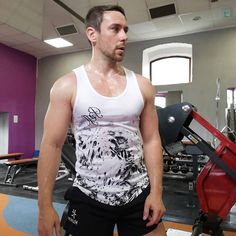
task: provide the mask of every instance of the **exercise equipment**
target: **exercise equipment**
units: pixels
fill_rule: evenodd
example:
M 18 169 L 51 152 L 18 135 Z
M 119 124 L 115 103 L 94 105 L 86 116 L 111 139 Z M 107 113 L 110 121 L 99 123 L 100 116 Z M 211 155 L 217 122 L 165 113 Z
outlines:
M 75 141 L 73 135 L 70 133 L 68 133 L 62 149 L 61 157 L 61 161 L 56 179 L 55 181 L 58 181 L 62 179 L 71 175 L 71 177 L 69 177 L 69 180 L 73 180 L 75 175 L 75 165 L 76 159 L 74 145 L 75 145 Z M 23 189 L 26 190 L 34 191 L 38 191 L 38 186 L 24 185 L 23 184 Z
M 65 178 L 66 177 L 70 174 L 70 171 L 66 168 L 64 163 L 62 161 L 59 166 L 59 168 L 55 181 L 58 181 Z M 39 187 L 38 186 L 34 186 L 25 184 L 22 186 L 24 190 L 36 191 L 36 193 L 39 189 Z
M 222 236 L 223 232 L 221 226 L 222 221 L 226 218 L 232 207 L 236 201 L 236 144 L 235 144 L 201 116 L 197 112 L 196 108 L 190 103 L 181 103 L 163 108 L 157 109 L 159 120 L 159 128 L 163 147 L 170 156 L 176 145 L 178 150 L 180 145 L 181 147 L 180 141 L 185 137 L 195 145 L 210 158 L 203 167 L 197 177 L 196 184 L 196 189 L 198 196 L 201 210 L 198 217 L 195 222 L 193 229 L 192 236 L 197 236 L 203 233 L 205 233 L 216 236 Z M 198 134 L 189 127 L 193 120 L 203 127 L 214 136 L 218 140 L 219 144 L 217 147 L 213 147 Z
M 20 159 L 23 154 L 24 153 L 12 153 L 8 154 L 0 155 L 0 160 L 9 159 L 16 159 L 14 160 Z
M 61 155 L 61 159 L 65 165 L 67 169 L 71 172 L 73 178 L 76 174 L 75 167 L 76 160 L 75 149 L 75 141 L 74 137 L 72 133 L 68 133 L 67 137 L 66 138 L 63 146 Z
M 0 155 L 0 160 L 5 160 L 3 159 L 7 160 L 1 164 L 8 166 L 7 167 L 7 169 L 3 182 L 0 182 L 0 185 L 11 186 L 17 186 L 20 184 L 15 184 L 14 181 L 15 178 L 23 168 L 31 164 L 37 164 L 38 158 L 31 158 L 19 159 L 22 157 L 23 153 L 9 153 L 11 154 Z
M 176 145 L 171 145 L 172 148 L 168 147 L 168 153 L 163 152 L 164 170 L 164 175 L 163 173 L 164 180 L 168 179 L 172 179 L 175 181 L 179 181 L 183 183 L 184 188 L 174 188 L 165 186 L 166 189 L 170 189 L 170 191 L 174 191 L 174 193 L 187 195 L 186 202 L 186 207 L 191 208 L 196 208 L 196 203 L 197 197 L 195 189 L 195 184 L 198 174 L 209 159 L 197 146 L 188 140 L 181 140 L 181 142 L 177 144 L 177 148 L 173 147 Z M 186 185 L 187 182 L 187 187 Z
M 72 177 L 73 180 L 76 174 L 75 167 L 76 160 L 75 149 L 75 140 L 73 134 L 70 132 L 69 132 L 65 140 L 62 150 L 61 158 L 65 165 L 71 173 Z M 66 231 L 67 230 L 66 225 L 69 207 L 69 202 L 68 202 L 64 210 L 63 214 L 61 218 L 61 225 L 64 230 L 65 230 L 65 236 L 69 236 L 69 235 Z
M 202 167 L 200 173 L 199 172 L 198 168 L 192 171 L 196 176 L 196 189 L 198 196 L 201 210 L 198 217 L 195 221 L 193 228 L 192 236 L 198 236 L 202 233 L 205 233 L 216 236 L 222 236 L 223 232 L 221 227 L 221 223 L 225 218 L 236 201 L 236 145 L 197 113 L 196 109 L 191 103 L 181 103 L 163 108 L 157 109 L 159 120 L 159 128 L 163 147 L 165 151 L 170 157 L 179 152 L 184 150 L 184 144 L 180 142 L 185 137 L 203 153 L 209 157 Z M 67 139 L 62 150 L 62 158 L 70 170 L 75 174 L 75 163 L 76 159 L 74 146 Z M 215 148 L 212 147 L 210 143 L 206 141 L 199 135 L 189 127 L 193 120 L 199 123 L 199 124 L 217 138 L 219 145 Z M 169 170 L 171 164 L 176 164 L 176 162 L 171 158 L 165 162 L 166 166 L 166 170 Z M 61 220 L 61 224 L 64 229 L 68 205 L 67 206 Z M 197 163 L 197 155 L 191 160 L 195 163 Z M 179 172 L 181 168 L 178 167 Z M 191 187 L 194 189 L 195 185 Z
M 15 186 L 15 187 L 19 185 L 14 183 L 15 176 L 20 172 L 22 168 L 27 166 L 31 164 L 37 164 L 38 158 L 26 158 L 28 159 L 13 160 L 5 162 L 4 163 L 7 167 L 7 171 L 5 175 L 5 177 L 3 182 L 0 182 L 0 185 Z

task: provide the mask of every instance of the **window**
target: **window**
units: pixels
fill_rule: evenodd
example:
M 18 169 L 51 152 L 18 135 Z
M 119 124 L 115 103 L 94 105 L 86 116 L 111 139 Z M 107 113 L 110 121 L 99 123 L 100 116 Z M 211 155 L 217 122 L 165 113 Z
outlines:
M 157 94 L 155 98 L 155 102 L 154 100 L 155 106 L 163 108 L 167 107 L 166 106 L 166 97 L 165 96 L 161 96 Z
M 156 59 L 158 60 L 152 61 L 150 63 L 150 78 L 153 85 L 167 85 L 172 84 L 189 83 L 190 81 L 190 77 L 191 61 L 189 57 L 173 56 L 170 57 L 160 58 Z
M 187 83 L 192 82 L 192 45 L 188 44 L 178 43 L 172 43 L 160 45 L 143 50 L 143 75 L 151 80 L 153 85 L 165 85 Z
M 228 88 L 227 91 L 227 106 L 228 108 L 232 108 L 236 107 L 236 88 L 234 87 L 230 88 Z

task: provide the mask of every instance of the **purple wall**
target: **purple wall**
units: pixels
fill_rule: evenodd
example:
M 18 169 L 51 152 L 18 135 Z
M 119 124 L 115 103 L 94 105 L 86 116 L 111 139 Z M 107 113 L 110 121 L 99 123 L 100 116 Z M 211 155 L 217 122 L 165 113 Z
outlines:
M 37 61 L 35 57 L 6 46 L 0 43 L 0 112 L 8 112 L 9 116 L 9 153 L 16 152 L 20 152 L 24 153 L 24 157 L 32 157 L 35 147 L 35 101 L 36 79 L 36 67 Z M 18 123 L 13 123 L 13 115 L 18 115 Z

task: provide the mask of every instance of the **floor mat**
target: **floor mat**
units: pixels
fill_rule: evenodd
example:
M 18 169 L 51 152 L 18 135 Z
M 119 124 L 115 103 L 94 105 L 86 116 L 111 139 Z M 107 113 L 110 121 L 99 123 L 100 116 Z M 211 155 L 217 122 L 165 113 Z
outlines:
M 15 236 L 38 236 L 37 230 L 38 212 L 37 200 L 33 199 L 26 198 L 13 196 L 10 195 L 0 194 L 0 236 L 10 236 L 8 235 Z M 65 207 L 65 204 L 53 203 L 54 206 L 60 216 L 61 216 Z

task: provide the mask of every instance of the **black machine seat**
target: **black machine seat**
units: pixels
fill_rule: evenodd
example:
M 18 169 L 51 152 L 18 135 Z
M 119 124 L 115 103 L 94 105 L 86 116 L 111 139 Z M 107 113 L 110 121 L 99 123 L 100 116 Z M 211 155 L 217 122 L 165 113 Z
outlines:
M 76 175 L 75 166 L 76 160 L 75 149 L 72 143 L 69 142 L 69 138 L 67 137 L 64 143 L 62 150 L 61 158 L 65 165 L 67 169 L 69 169 L 74 176 Z
M 74 148 L 75 143 L 72 135 L 68 135 L 65 141 L 62 149 L 61 158 L 65 165 L 67 169 L 69 169 L 72 175 L 76 175 L 75 167 L 76 159 L 75 150 L 75 146 Z M 66 224 L 68 213 L 68 211 L 70 203 L 68 202 L 64 210 L 61 220 L 61 226 L 66 230 Z M 65 234 L 65 236 L 67 236 L 69 235 L 66 231 Z

